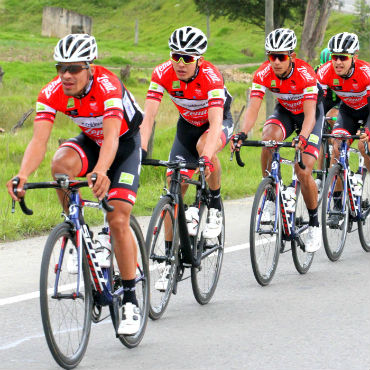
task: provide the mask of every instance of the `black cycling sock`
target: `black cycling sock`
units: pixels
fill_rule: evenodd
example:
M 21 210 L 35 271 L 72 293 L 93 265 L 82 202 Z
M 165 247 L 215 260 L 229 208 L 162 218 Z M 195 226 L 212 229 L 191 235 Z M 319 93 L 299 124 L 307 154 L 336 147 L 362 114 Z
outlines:
M 221 199 L 220 188 L 216 190 L 212 190 L 210 189 L 211 198 L 210 199 L 210 208 L 215 208 L 221 211 Z
M 172 241 L 165 241 L 165 250 L 166 256 L 169 256 L 172 245 Z
M 323 174 L 321 173 L 317 173 L 316 175 L 316 179 L 318 179 L 322 180 L 323 176 Z
M 123 304 L 130 302 L 138 306 L 138 302 L 136 296 L 136 283 L 135 279 L 131 279 L 133 280 L 122 280 L 123 289 L 124 293 L 123 298 Z
M 319 227 L 318 212 L 318 207 L 315 207 L 317 208 L 311 210 L 309 209 L 308 208 L 309 218 L 309 226 Z
M 334 191 L 333 195 L 334 207 L 335 208 L 339 210 L 340 209 L 341 211 L 342 207 L 342 191 Z

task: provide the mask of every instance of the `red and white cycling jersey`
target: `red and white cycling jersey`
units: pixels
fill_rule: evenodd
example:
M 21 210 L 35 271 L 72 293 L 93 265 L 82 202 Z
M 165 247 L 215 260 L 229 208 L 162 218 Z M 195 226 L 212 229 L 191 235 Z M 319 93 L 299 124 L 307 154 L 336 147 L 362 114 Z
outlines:
M 203 61 L 195 78 L 190 82 L 185 82 L 178 79 L 172 65 L 170 60 L 154 68 L 146 99 L 151 99 L 161 101 L 165 90 L 169 93 L 170 97 L 184 119 L 191 124 L 197 126 L 201 126 L 208 122 L 208 109 L 211 107 L 223 107 L 226 100 L 231 101 L 231 96 L 224 85 L 223 79 L 217 68 L 207 61 Z
M 330 61 L 321 66 L 317 71 L 318 79 L 325 92 L 325 94 L 328 87 L 332 89 L 343 102 L 350 107 L 357 110 L 368 104 L 367 99 L 370 94 L 370 64 L 361 60 L 356 60 L 354 70 L 351 76 L 344 79 L 335 73 L 335 71 L 332 62 Z
M 252 84 L 251 97 L 257 97 L 263 99 L 266 89 L 270 89 L 276 97 L 281 105 L 295 115 L 303 112 L 303 102 L 306 100 L 317 100 L 318 92 L 317 81 L 315 73 L 311 66 L 302 60 L 298 59 L 295 59 L 292 70 L 286 78 L 280 80 L 274 73 L 269 61 L 264 62 L 255 73 Z
M 80 128 L 85 134 L 101 146 L 103 139 L 103 119 L 108 118 L 119 118 L 122 122 L 120 132 L 121 136 L 136 128 L 140 125 L 142 118 L 141 110 L 130 93 L 119 80 L 117 76 L 105 68 L 100 66 L 95 66 L 95 72 L 92 80 L 89 85 L 87 94 L 80 99 L 75 98 L 64 94 L 60 77 L 56 77 L 43 88 L 39 94 L 36 106 L 36 121 L 47 121 L 54 122 L 56 112 L 59 111 L 69 116 Z

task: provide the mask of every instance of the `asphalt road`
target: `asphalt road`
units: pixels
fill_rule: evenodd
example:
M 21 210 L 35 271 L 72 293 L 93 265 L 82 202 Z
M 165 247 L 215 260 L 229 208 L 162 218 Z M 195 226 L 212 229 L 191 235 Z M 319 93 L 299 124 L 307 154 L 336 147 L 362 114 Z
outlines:
M 290 253 L 281 255 L 275 277 L 270 285 L 262 288 L 255 281 L 250 264 L 248 244 L 249 216 L 252 198 L 226 202 L 227 227 L 225 256 L 219 283 L 214 297 L 208 305 L 200 306 L 193 297 L 189 279 L 180 283 L 177 295 L 172 297 L 166 312 L 159 321 L 149 321 L 145 336 L 139 347 L 129 350 L 123 346 L 115 339 L 110 319 L 93 326 L 86 354 L 78 369 L 208 369 L 299 370 L 370 370 L 370 255 L 362 250 L 356 231 L 350 235 L 341 259 L 334 264 L 328 260 L 323 249 L 318 251 L 310 271 L 303 277 L 296 272 Z M 0 245 L 0 318 L 1 322 L 0 341 L 0 369 L 59 369 L 50 354 L 43 333 L 37 296 L 41 256 L 45 238 L 40 237 L 20 242 Z M 139 218 L 140 224 L 145 230 L 148 218 Z

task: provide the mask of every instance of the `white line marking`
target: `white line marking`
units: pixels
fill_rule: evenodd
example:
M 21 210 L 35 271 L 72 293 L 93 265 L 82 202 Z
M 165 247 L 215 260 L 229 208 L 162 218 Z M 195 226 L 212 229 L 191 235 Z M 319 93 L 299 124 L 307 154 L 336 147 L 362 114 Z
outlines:
M 40 294 L 39 290 L 34 292 L 28 293 L 15 296 L 7 298 L 0 299 L 0 307 L 3 306 L 15 303 L 17 303 L 30 300 L 39 298 Z M 225 248 L 225 249 L 224 253 L 228 253 L 238 251 L 240 250 L 249 248 L 249 243 L 245 243 Z M 68 286 L 66 286 L 65 289 L 68 289 Z

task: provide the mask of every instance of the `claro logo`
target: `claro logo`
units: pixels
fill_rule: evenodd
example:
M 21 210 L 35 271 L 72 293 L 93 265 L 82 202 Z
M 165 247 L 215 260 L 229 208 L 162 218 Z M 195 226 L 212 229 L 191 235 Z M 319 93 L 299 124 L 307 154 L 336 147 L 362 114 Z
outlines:
M 298 67 L 297 70 L 307 79 L 305 80 L 311 81 L 309 80 L 314 80 L 314 77 L 310 75 L 305 67 Z
M 57 80 L 53 81 L 46 86 L 42 91 L 46 96 L 48 99 L 59 87 L 61 81 L 59 77 Z

